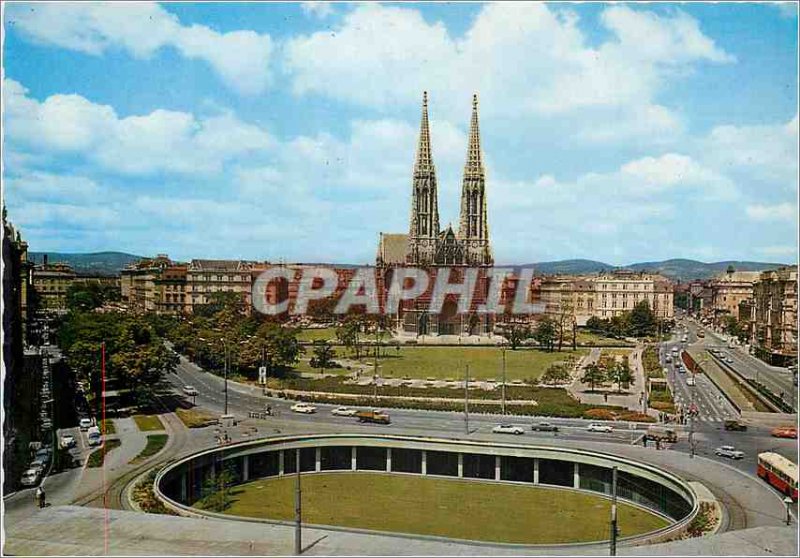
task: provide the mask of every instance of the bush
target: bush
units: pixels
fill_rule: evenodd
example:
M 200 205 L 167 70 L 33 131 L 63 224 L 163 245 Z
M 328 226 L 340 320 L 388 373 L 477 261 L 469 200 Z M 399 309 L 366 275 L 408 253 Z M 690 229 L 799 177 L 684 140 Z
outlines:
M 649 415 L 633 411 L 625 412 L 617 414 L 617 420 L 623 421 L 634 422 L 655 422 L 655 419 Z
M 161 501 L 157 499 L 153 491 L 153 485 L 157 471 L 153 470 L 134 487 L 133 494 L 133 499 L 145 513 L 150 513 L 172 515 L 177 515 L 176 513 L 165 507 Z
M 616 416 L 613 412 L 607 409 L 597 408 L 593 408 L 584 412 L 584 417 L 586 418 L 600 420 L 615 420 Z
M 105 455 L 121 445 L 121 441 L 117 439 L 113 439 L 104 441 L 104 446 L 94 451 L 89 457 L 87 463 L 87 467 L 94 468 L 101 467 L 104 463 Z

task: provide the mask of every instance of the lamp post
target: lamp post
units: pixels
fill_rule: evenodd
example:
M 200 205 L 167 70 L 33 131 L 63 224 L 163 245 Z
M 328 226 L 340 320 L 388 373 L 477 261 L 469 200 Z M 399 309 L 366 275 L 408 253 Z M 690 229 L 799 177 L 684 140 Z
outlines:
M 506 344 L 505 342 L 501 344 L 502 360 L 502 375 L 501 398 L 502 396 L 501 411 L 502 415 L 505 416 L 506 414 L 506 348 Z
M 791 524 L 791 506 L 793 502 L 792 498 L 788 496 L 783 500 L 786 505 L 786 524 L 787 526 Z

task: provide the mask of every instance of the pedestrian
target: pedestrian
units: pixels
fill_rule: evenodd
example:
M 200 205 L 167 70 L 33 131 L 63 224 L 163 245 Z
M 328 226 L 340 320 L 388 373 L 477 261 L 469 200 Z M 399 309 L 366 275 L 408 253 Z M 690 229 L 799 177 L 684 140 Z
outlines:
M 658 439 L 656 439 L 656 450 L 660 450 L 660 440 Z
M 645 434 L 642 438 L 643 447 L 647 448 L 647 437 Z
M 44 489 L 42 487 L 38 487 L 36 491 L 36 497 L 38 501 L 39 508 L 41 509 L 45 507 L 46 501 L 46 497 Z
M 608 400 L 608 394 L 606 393 L 604 393 L 604 401 L 607 402 Z

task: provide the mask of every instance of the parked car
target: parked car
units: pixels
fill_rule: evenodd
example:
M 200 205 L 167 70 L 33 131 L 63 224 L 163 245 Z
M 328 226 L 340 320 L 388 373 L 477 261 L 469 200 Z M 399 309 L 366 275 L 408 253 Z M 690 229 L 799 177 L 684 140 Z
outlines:
M 90 418 L 86 417 L 82 417 L 79 421 L 79 426 L 82 431 L 85 431 L 89 429 L 92 425 L 92 421 Z
M 725 362 L 729 364 L 733 364 L 733 360 L 730 356 L 726 356 L 728 357 L 725 357 Z
M 692 387 L 696 385 L 696 382 L 693 376 L 689 376 L 686 380 L 687 387 L 688 386 L 692 386 Z
M 98 426 L 93 426 L 88 429 L 87 433 L 88 445 L 91 446 L 98 446 L 102 444 L 102 435 Z
M 38 484 L 40 476 L 40 471 L 35 469 L 27 469 L 23 474 L 21 478 L 21 484 L 24 486 L 34 486 Z
M 736 450 L 734 446 L 725 445 L 725 446 L 716 447 L 715 452 L 716 455 L 733 459 L 741 459 L 745 456 L 744 451 Z
M 39 449 L 35 452 L 34 457 L 37 458 L 42 458 L 47 461 L 51 458 L 52 452 L 49 446 L 47 446 Z
M 539 422 L 541 423 L 536 423 L 531 426 L 532 431 L 551 432 L 556 432 L 559 430 L 558 426 L 552 424 L 548 422 Z
M 49 461 L 49 459 L 44 457 L 36 457 L 29 465 L 29 469 L 38 471 L 41 473 L 45 468 Z
M 60 446 L 62 449 L 66 449 L 74 447 L 76 445 L 76 441 L 73 435 L 69 434 L 62 434 L 60 441 Z
M 195 396 L 200 395 L 198 391 L 195 387 L 190 385 L 187 385 L 183 387 L 183 391 L 186 395 L 191 396 Z
M 784 438 L 788 438 L 797 439 L 797 428 L 793 426 L 789 427 L 780 427 L 776 428 L 771 431 L 771 435 L 774 437 Z
M 348 407 L 337 407 L 331 411 L 332 414 L 338 416 L 343 416 L 350 417 L 355 416 L 358 411 L 357 409 Z
M 290 410 L 297 413 L 311 414 L 316 412 L 316 407 L 307 403 L 301 402 L 291 406 Z
M 614 431 L 612 426 L 599 423 L 590 423 L 587 427 L 587 431 L 594 432 L 598 432 L 609 433 Z
M 493 433 L 500 433 L 509 434 L 520 435 L 524 434 L 524 429 L 520 426 L 509 424 L 502 424 L 494 427 L 492 430 Z

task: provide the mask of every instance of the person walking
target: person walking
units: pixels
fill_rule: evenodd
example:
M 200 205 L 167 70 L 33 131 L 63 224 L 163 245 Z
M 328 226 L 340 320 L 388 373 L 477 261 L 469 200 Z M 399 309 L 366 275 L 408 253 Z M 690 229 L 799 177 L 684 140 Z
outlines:
M 38 502 L 38 505 L 40 509 L 44 508 L 46 501 L 46 497 L 44 489 L 40 485 L 37 489 L 35 493 L 35 497 Z

